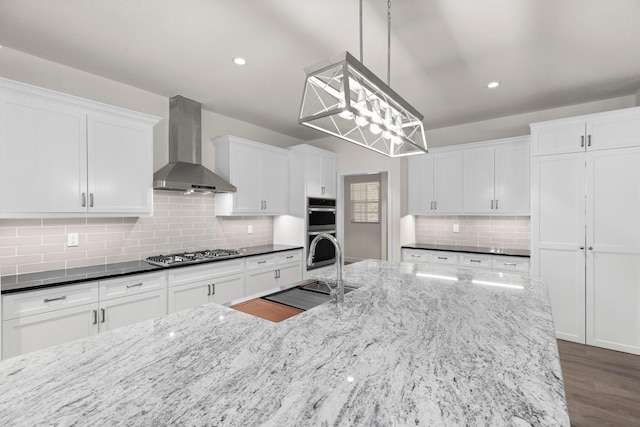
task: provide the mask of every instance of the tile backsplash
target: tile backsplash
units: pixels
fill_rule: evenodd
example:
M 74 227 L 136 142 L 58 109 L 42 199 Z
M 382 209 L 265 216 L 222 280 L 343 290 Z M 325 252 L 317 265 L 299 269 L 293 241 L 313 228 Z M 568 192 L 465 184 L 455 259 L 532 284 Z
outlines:
M 530 249 L 530 217 L 496 216 L 492 217 L 472 216 L 415 216 L 415 225 L 416 243 L 453 245 L 479 247 L 489 247 L 519 249 Z M 459 232 L 453 233 L 454 224 L 458 224 Z
M 215 196 L 198 194 L 184 195 L 178 192 L 154 191 L 154 213 L 152 217 L 130 218 L 64 218 L 0 219 L 0 275 L 5 275 L 77 267 L 143 259 L 151 255 L 209 248 L 235 248 L 273 243 L 273 217 L 215 217 Z M 67 233 L 79 233 L 79 247 L 67 247 Z M 252 225 L 253 233 L 248 235 L 248 225 Z

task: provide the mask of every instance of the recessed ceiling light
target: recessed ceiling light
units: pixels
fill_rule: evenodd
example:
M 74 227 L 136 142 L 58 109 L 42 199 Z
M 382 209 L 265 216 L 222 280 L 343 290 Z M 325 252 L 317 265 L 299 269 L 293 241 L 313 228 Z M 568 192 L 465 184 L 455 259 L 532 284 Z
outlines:
M 233 62 L 238 65 L 244 65 L 246 64 L 246 60 L 245 59 L 240 57 L 235 57 L 237 58 L 233 58 Z
M 500 84 L 499 82 L 495 81 L 491 82 L 486 86 L 489 88 L 495 88 L 499 86 Z

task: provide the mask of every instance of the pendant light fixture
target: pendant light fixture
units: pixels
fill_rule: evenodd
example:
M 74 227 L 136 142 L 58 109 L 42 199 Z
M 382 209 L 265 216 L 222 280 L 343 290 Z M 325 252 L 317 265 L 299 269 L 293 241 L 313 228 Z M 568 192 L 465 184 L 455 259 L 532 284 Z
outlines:
M 423 117 L 417 110 L 390 88 L 391 7 L 391 0 L 387 4 L 388 43 L 387 76 L 386 84 L 362 64 L 362 0 L 360 0 L 360 62 L 347 51 L 315 65 L 305 68 L 306 78 L 299 119 L 299 123 L 373 150 L 391 157 L 397 157 L 428 152 L 422 121 Z

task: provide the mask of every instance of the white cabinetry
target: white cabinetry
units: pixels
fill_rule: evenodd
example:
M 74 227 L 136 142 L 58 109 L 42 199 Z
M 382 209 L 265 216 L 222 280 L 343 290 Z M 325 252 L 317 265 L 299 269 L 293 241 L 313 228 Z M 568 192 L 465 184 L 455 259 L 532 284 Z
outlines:
M 463 268 L 479 269 L 483 270 L 503 272 L 512 272 L 518 274 L 528 274 L 529 270 L 529 258 L 527 257 L 473 253 L 418 249 L 402 248 L 402 262 L 408 262 L 456 266 Z
M 3 311 L 2 355 L 3 359 L 59 344 L 166 314 L 166 274 L 162 272 L 81 284 L 49 288 L 6 295 L 2 297 Z
M 289 154 L 286 150 L 233 136 L 224 136 L 213 139 L 216 149 L 216 173 L 237 187 L 237 193 L 216 194 L 216 214 L 224 216 L 239 215 L 279 215 L 288 213 Z
M 212 302 L 223 304 L 245 297 L 245 292 L 243 272 L 244 268 L 244 260 L 233 260 L 213 262 L 202 265 L 170 270 L 168 274 L 169 287 L 168 292 L 168 309 L 170 313 Z
M 153 127 L 157 118 L 47 90 L 6 80 L 0 78 L 0 180 L 0 217 L 107 215 L 134 216 L 152 213 Z
M 467 214 L 529 215 L 530 211 L 529 204 L 529 137 L 520 137 L 501 140 L 474 148 L 463 149 L 463 162 L 464 166 L 463 181 L 463 211 Z
M 640 281 L 640 183 L 640 109 L 635 108 L 566 120 L 564 130 L 561 121 L 532 124 L 532 152 L 541 154 L 532 158 L 532 273 L 545 279 L 548 286 L 558 338 L 632 353 L 640 354 Z M 582 129 L 582 136 L 576 131 L 578 127 Z
M 290 170 L 291 183 L 289 187 L 290 213 L 294 215 L 304 216 L 308 197 L 335 199 L 337 195 L 336 178 L 336 157 L 335 153 L 305 144 L 299 144 L 288 148 L 291 153 Z
M 408 160 L 408 208 L 410 214 L 441 214 L 460 213 L 462 208 L 462 156 L 460 150 L 453 150 L 415 156 L 411 156 Z
M 246 259 L 246 270 L 245 274 L 246 286 L 246 295 L 249 296 L 253 295 L 258 296 L 277 289 L 278 287 L 297 282 L 302 280 L 302 250 L 295 250 L 277 253 L 251 257 Z

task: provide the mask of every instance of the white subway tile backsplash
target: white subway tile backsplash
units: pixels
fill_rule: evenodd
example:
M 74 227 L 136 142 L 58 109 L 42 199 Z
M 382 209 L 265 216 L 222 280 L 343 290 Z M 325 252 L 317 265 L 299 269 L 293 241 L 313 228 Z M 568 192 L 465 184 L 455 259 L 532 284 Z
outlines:
M 154 215 L 150 217 L 132 218 L 88 218 L 0 219 L 0 276 L 22 273 L 144 259 L 151 255 L 209 248 L 226 248 L 230 249 L 273 243 L 273 217 L 215 217 L 215 196 L 198 194 L 186 195 L 163 191 L 154 191 Z M 79 247 L 66 247 L 68 233 L 79 233 Z M 253 225 L 253 234 L 247 234 L 247 225 Z
M 452 245 L 465 246 L 506 248 L 517 249 L 530 249 L 530 217 L 511 217 L 507 216 L 491 217 L 445 216 L 416 216 L 415 227 L 416 243 Z M 453 224 L 459 224 L 459 232 L 453 233 Z

